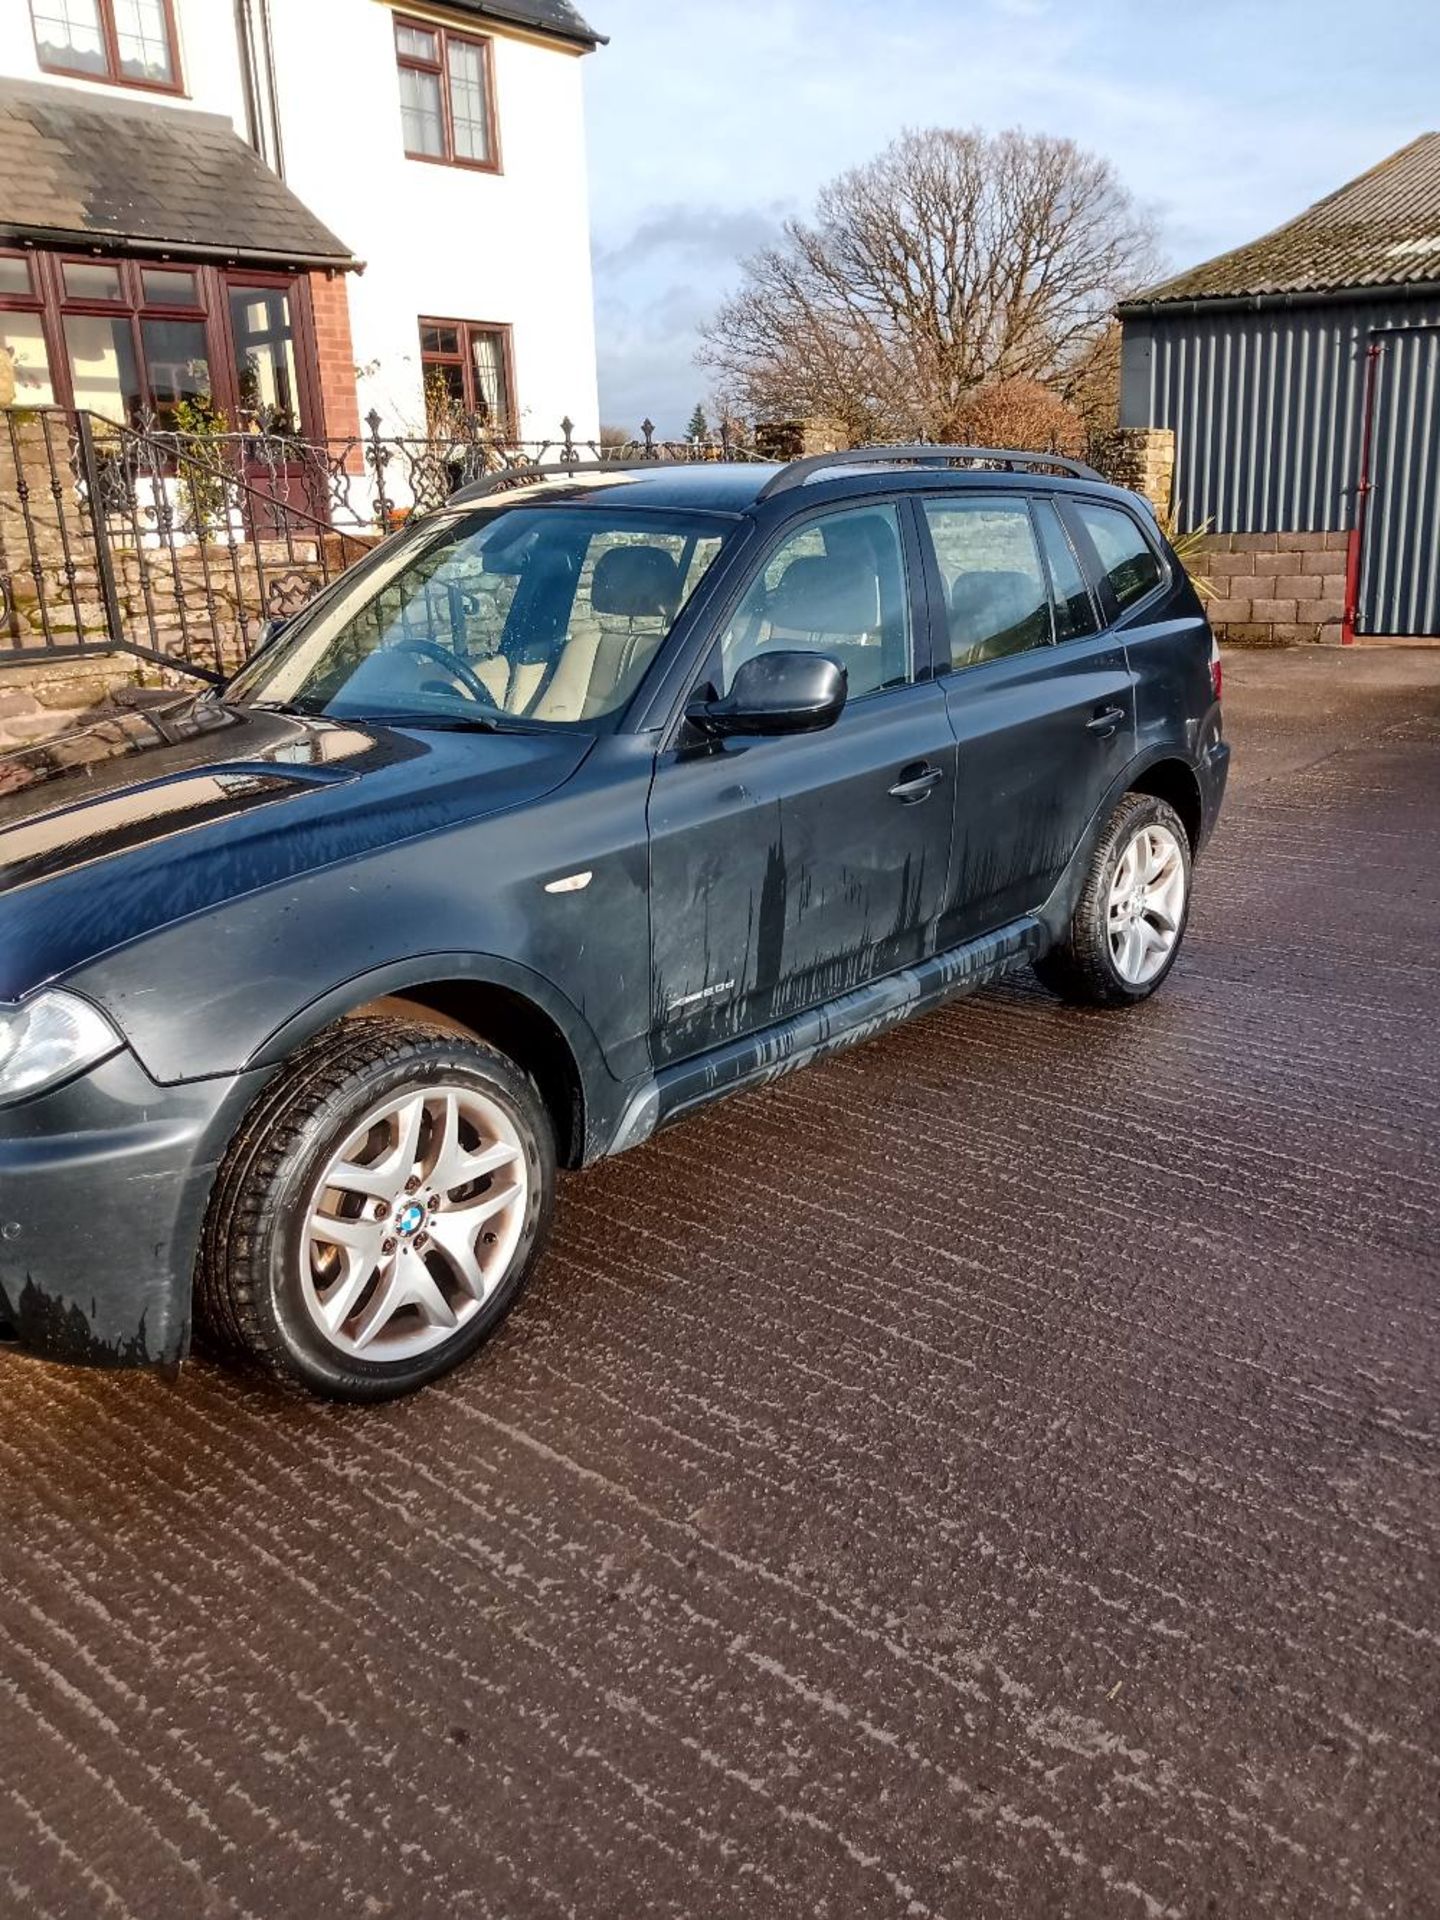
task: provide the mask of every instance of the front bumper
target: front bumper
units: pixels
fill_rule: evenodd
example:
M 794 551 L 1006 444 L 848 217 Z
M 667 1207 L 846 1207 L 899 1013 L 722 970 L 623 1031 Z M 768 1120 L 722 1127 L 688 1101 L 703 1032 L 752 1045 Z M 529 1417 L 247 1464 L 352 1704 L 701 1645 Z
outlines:
M 194 1267 L 214 1172 L 244 1111 L 268 1076 L 266 1071 L 164 1087 L 153 1082 L 130 1052 L 122 1051 L 75 1080 L 0 1111 L 0 1324 L 7 1338 L 42 1357 L 63 1362 L 111 1367 L 174 1364 L 189 1348 Z

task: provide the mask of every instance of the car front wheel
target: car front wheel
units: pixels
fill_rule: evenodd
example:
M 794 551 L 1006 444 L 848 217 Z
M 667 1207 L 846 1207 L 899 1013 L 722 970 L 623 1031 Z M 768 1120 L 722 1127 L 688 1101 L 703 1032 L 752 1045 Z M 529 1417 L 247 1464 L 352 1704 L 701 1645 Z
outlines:
M 206 1233 L 199 1292 L 202 1319 L 285 1381 L 331 1397 L 372 1402 L 412 1391 L 451 1369 L 477 1349 L 514 1305 L 542 1246 L 553 1208 L 556 1156 L 550 1119 L 530 1078 L 500 1052 L 464 1037 L 408 1020 L 366 1017 L 343 1023 L 311 1041 L 266 1089 L 239 1131 L 219 1176 Z
M 1123 796 L 1101 837 L 1064 937 L 1034 965 L 1042 983 L 1065 999 L 1082 1004 L 1118 1006 L 1137 1003 L 1156 991 L 1175 962 L 1186 928 L 1190 898 L 1191 854 L 1187 831 L 1175 810 L 1156 796 L 1134 793 Z

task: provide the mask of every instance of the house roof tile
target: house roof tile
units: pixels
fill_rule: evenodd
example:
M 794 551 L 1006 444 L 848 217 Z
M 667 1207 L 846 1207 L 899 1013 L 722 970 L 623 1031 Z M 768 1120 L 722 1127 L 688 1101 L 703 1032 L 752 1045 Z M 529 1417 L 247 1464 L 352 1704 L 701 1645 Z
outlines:
M 1172 301 L 1337 291 L 1352 288 L 1440 282 L 1440 132 L 1428 132 L 1270 233 L 1178 275 L 1142 293 L 1121 310 Z
M 0 82 L 0 238 L 133 248 L 292 265 L 354 267 L 353 254 L 242 141 L 227 118 L 172 106 L 141 103 L 30 82 Z
M 590 49 L 607 42 L 607 37 L 591 28 L 570 0 L 437 0 L 439 4 L 486 19 L 532 28 L 536 31 L 573 42 Z

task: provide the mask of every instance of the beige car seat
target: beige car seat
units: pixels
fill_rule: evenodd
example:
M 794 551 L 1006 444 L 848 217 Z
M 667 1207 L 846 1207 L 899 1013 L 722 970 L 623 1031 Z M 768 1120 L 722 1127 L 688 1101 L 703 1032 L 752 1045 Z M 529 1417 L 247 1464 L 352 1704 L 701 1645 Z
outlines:
M 799 644 L 830 655 L 846 668 L 851 696 L 875 690 L 886 679 L 878 579 L 873 561 L 849 553 L 799 556 L 790 562 L 768 599 L 765 612 L 769 646 L 780 648 Z
M 682 585 L 678 562 L 658 546 L 634 545 L 610 548 L 597 560 L 590 586 L 588 614 L 577 607 L 571 621 L 570 636 L 555 672 L 534 706 L 512 706 L 512 710 L 550 721 L 577 721 L 614 709 L 629 696 L 668 631 L 679 603 Z

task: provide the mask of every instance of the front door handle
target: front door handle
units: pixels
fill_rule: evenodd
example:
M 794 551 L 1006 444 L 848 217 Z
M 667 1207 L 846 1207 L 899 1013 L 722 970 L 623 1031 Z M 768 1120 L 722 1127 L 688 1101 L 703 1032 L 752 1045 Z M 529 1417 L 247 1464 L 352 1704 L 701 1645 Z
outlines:
M 1086 722 L 1087 729 L 1101 738 L 1110 738 L 1125 717 L 1125 709 L 1116 705 L 1097 709 L 1091 719 Z
M 888 790 L 890 796 L 898 799 L 904 804 L 915 804 L 926 799 L 944 777 L 943 770 L 922 764 L 916 768 L 903 770 L 901 779 Z

